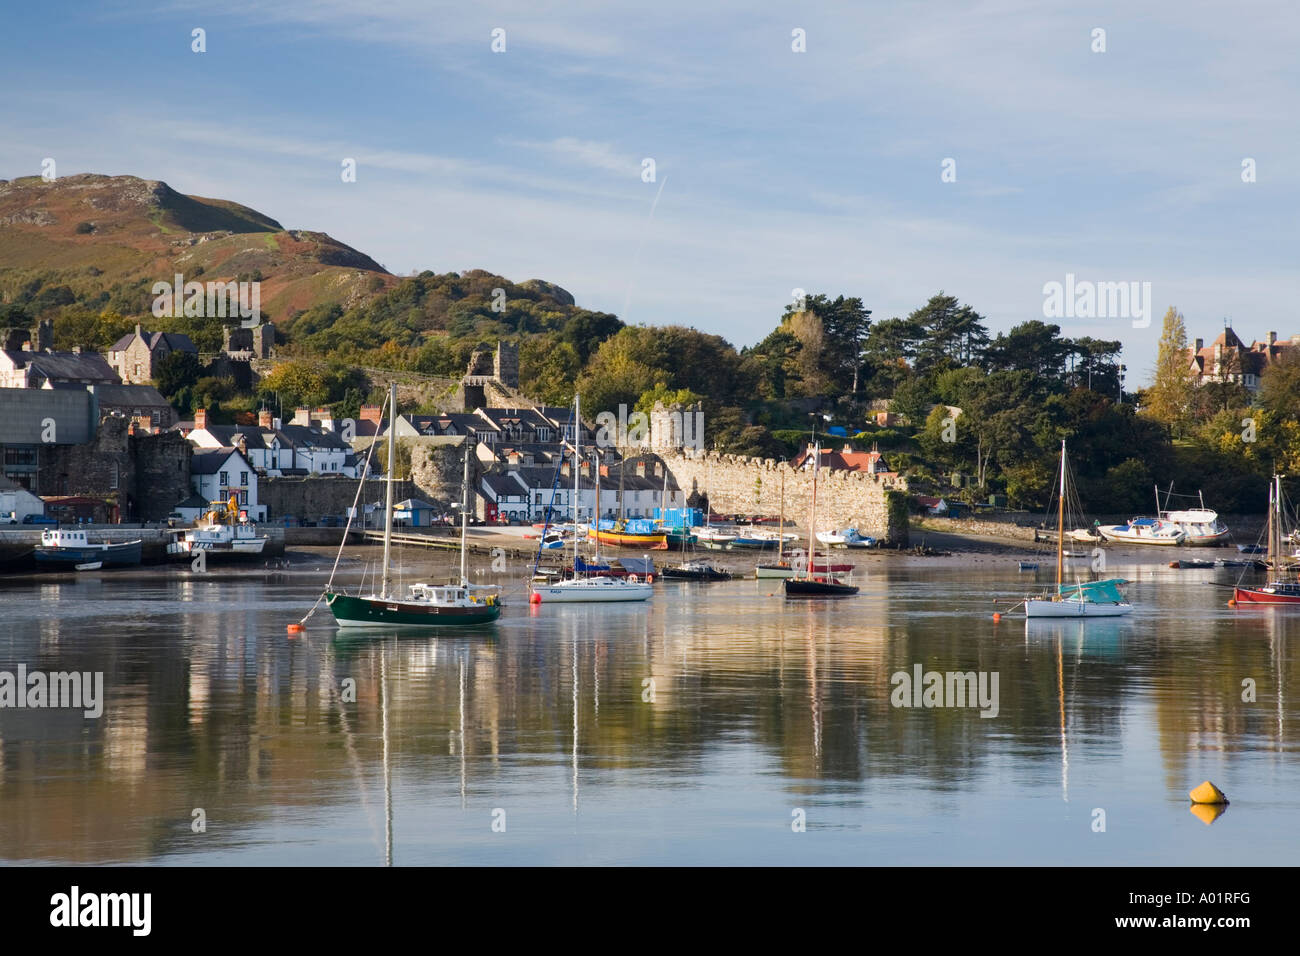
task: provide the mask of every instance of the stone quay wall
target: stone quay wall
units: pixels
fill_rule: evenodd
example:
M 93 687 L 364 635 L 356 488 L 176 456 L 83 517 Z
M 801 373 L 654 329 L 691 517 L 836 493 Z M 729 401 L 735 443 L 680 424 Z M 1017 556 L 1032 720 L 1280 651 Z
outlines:
M 275 523 L 287 515 L 313 521 L 325 516 L 343 516 L 356 499 L 358 480 L 352 477 L 298 477 L 258 478 L 258 501 L 267 507 L 267 523 Z M 384 501 L 386 492 L 383 479 L 368 479 L 360 497 L 360 505 Z M 412 482 L 398 481 L 394 487 L 394 500 L 401 501 L 416 494 Z
M 812 500 L 812 471 L 796 471 L 785 461 L 708 453 L 693 454 L 669 453 L 662 456 L 674 478 L 690 500 L 692 495 L 707 495 L 713 512 L 726 513 L 777 515 L 781 509 L 781 488 L 784 475 L 785 520 L 806 531 Z M 818 530 L 839 530 L 850 527 L 887 543 L 903 546 L 908 545 L 907 482 L 901 477 L 821 469 L 817 484 Z

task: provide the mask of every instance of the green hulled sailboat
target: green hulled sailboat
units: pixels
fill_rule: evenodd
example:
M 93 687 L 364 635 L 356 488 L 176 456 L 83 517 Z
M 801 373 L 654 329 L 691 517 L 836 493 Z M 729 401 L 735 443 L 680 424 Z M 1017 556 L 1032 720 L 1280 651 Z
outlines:
M 466 439 L 462 513 L 460 582 L 444 585 L 412 584 L 405 596 L 398 597 L 390 587 L 390 567 L 395 449 L 396 387 L 394 383 L 390 388 L 389 407 L 388 462 L 382 576 L 379 592 L 366 595 L 349 595 L 327 587 L 325 599 L 339 627 L 392 626 L 430 626 L 479 625 L 492 623 L 500 617 L 501 605 L 495 587 L 472 586 L 467 578 L 465 542 L 468 522 L 470 438 Z

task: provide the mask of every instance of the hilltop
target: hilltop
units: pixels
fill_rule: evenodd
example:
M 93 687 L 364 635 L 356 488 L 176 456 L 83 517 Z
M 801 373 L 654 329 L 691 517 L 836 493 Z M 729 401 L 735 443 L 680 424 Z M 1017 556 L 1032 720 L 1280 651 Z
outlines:
M 0 182 L 0 297 L 9 302 L 24 299 L 24 291 L 46 294 L 47 305 L 109 306 L 126 315 L 148 312 L 151 283 L 179 274 L 208 281 L 260 276 L 262 309 L 274 319 L 327 302 L 351 305 L 400 281 L 371 258 L 324 233 L 284 228 L 279 222 L 238 202 L 181 194 L 166 183 L 129 176 L 79 174 L 47 182 L 36 176 Z

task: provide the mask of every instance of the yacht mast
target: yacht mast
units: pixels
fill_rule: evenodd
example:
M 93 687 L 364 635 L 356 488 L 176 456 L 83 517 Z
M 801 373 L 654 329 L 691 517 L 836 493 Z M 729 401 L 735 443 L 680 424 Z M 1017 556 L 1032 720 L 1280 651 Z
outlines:
M 579 492 L 579 475 L 580 467 L 579 463 L 580 429 L 580 396 L 575 394 L 574 431 L 574 491 L 573 514 L 574 564 L 575 574 L 578 561 L 578 534 L 579 512 L 578 506 Z
M 395 439 L 397 415 L 396 410 L 396 384 L 394 380 L 390 383 L 389 404 L 389 421 L 387 458 L 386 501 L 382 571 L 382 579 L 380 596 L 385 598 L 389 597 L 389 577 L 391 546 L 391 534 L 394 503 L 395 453 L 396 444 Z
M 784 522 L 784 470 L 781 473 L 780 498 L 780 513 L 778 537 L 778 555 L 777 564 L 779 565 L 783 562 Z
M 1063 547 L 1064 525 L 1065 489 L 1066 461 L 1066 451 L 1065 440 L 1062 440 L 1061 461 L 1060 467 L 1061 471 L 1058 507 L 1058 545 L 1056 571 L 1057 597 L 1060 597 L 1063 580 Z M 1157 505 L 1158 503 L 1158 487 L 1157 489 Z
M 816 519 L 816 498 L 817 478 L 820 462 L 820 454 L 819 445 L 814 445 L 814 461 L 810 515 L 808 538 L 807 566 L 805 575 L 806 579 L 811 580 L 813 576 L 813 569 L 815 562 L 815 554 L 814 539 Z
M 462 522 L 460 548 L 461 552 L 460 559 L 461 583 L 462 587 L 469 587 L 466 564 L 467 558 L 466 543 L 469 505 L 470 501 L 470 434 L 467 433 L 465 441 L 464 468 L 462 506 Z

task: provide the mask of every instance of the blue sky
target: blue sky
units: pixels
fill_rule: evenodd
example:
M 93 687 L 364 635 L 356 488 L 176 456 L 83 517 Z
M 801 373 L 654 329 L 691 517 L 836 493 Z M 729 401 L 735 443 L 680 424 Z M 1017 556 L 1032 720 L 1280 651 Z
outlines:
M 615 312 L 631 323 L 682 323 L 751 345 L 773 328 L 794 289 L 860 296 L 879 319 L 908 313 L 941 288 L 984 313 L 995 331 L 1043 315 L 1043 285 L 1072 273 L 1080 280 L 1151 282 L 1152 326 L 1136 330 L 1128 319 L 1060 320 L 1065 334 L 1122 339 L 1131 386 L 1147 379 L 1166 306 L 1178 306 L 1192 336 L 1214 337 L 1227 315 L 1245 340 L 1300 332 L 1291 302 L 1295 295 L 1300 13 L 1286 3 L 695 3 L 383 2 L 270 3 L 10 4 L 0 34 L 0 179 L 39 173 L 43 157 L 55 157 L 59 173 L 127 173 L 165 181 L 182 192 L 242 201 L 293 228 L 320 229 L 371 255 L 392 271 L 490 269 L 515 280 L 544 277 L 569 289 L 583 306 Z M 340 181 L 342 158 L 358 160 L 357 183 Z M 192 28 L 207 30 L 207 53 L 191 52 Z M 506 52 L 491 52 L 492 29 L 505 29 Z M 641 181 L 642 158 L 655 159 L 656 182 Z M 1257 182 L 1241 182 L 1245 157 L 1256 160 Z M 956 182 L 941 182 L 943 159 L 956 160 Z M 792 52 L 792 29 L 805 30 L 807 52 Z M 1093 53 L 1092 30 L 1106 30 L 1106 52 Z

